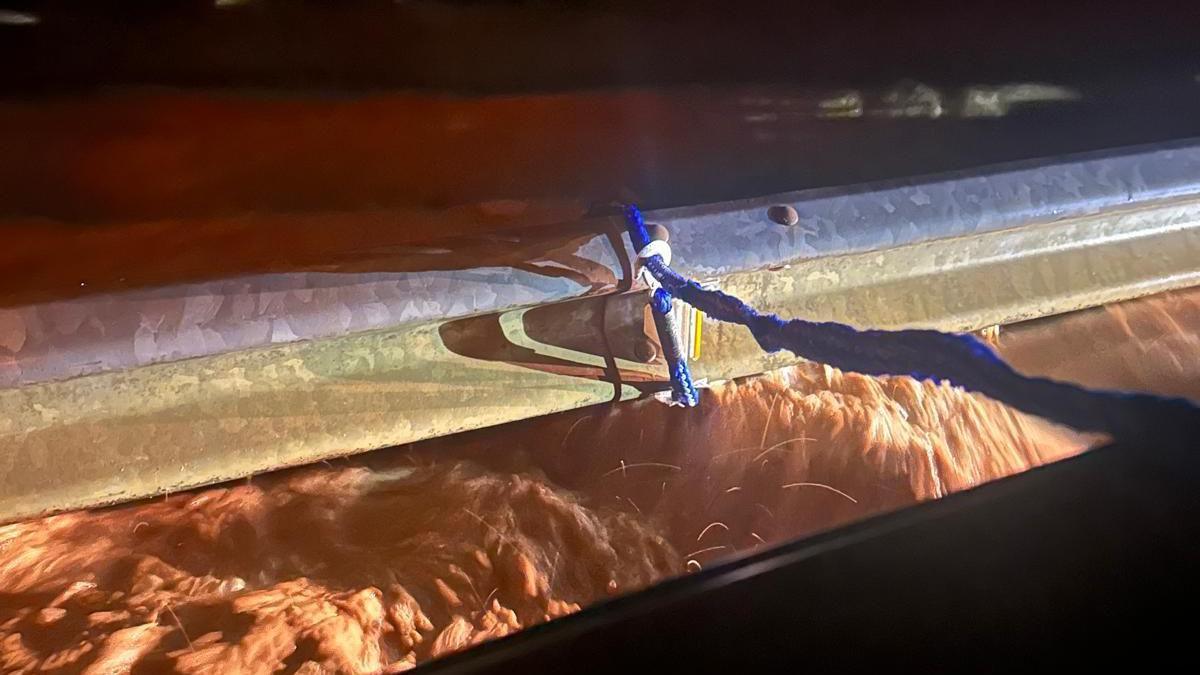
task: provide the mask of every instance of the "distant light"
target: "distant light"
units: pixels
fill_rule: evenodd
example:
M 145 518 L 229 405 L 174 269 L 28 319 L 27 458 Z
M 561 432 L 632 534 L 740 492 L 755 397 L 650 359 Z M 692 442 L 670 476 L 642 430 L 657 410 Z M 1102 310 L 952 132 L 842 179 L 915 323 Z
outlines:
M 844 118 L 858 118 L 864 115 L 864 97 L 858 90 L 847 90 L 818 102 L 818 117 L 827 119 Z
M 0 9 L 0 25 L 19 26 L 25 26 L 40 24 L 40 19 L 37 15 L 9 10 Z
M 970 87 L 965 90 L 962 113 L 962 117 L 1002 117 L 1010 113 L 1012 109 L 1018 106 L 1030 104 L 1043 104 L 1076 102 L 1082 100 L 1082 94 L 1075 89 L 1051 84 L 1035 83 L 1016 83 L 997 86 L 980 86 Z

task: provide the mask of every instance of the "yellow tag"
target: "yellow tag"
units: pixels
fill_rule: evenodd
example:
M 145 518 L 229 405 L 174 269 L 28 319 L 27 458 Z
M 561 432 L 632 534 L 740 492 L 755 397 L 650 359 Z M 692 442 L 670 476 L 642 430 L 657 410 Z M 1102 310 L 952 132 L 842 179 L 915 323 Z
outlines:
M 680 301 L 676 301 L 672 309 L 679 334 L 679 342 L 683 358 L 687 361 L 699 360 L 701 353 L 703 326 L 705 317 L 704 313 Z M 716 284 L 709 282 L 700 285 L 704 288 L 710 290 L 716 288 Z

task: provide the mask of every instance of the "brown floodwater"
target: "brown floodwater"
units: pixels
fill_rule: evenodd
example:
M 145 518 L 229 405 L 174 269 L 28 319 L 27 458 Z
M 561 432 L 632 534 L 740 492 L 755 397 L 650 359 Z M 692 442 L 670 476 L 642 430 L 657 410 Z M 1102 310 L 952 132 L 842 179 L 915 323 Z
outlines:
M 954 388 L 902 378 L 872 378 L 806 364 L 712 388 L 696 411 L 669 407 L 652 400 L 588 408 L 112 508 L 56 515 L 0 527 L 0 668 L 6 672 L 394 672 L 731 557 L 964 489 L 1075 454 L 1099 442 Z M 1200 291 L 1193 289 L 1003 328 L 998 349 L 1021 370 L 1087 384 L 1195 396 L 1200 317 Z

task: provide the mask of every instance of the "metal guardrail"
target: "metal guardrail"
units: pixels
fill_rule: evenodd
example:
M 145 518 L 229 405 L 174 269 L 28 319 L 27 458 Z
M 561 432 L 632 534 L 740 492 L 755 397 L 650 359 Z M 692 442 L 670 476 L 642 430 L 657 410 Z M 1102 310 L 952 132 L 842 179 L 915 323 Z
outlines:
M 443 247 L 378 252 L 362 272 L 276 274 L 98 296 L 2 310 L 0 333 L 11 356 L 0 373 L 0 520 L 153 495 L 274 469 L 638 395 L 666 379 L 644 316 L 644 294 L 623 291 L 630 282 L 628 245 L 610 221 L 600 220 L 446 243 Z M 1192 142 L 845 189 L 820 190 L 647 214 L 670 231 L 676 268 L 776 313 L 878 327 L 925 326 L 960 331 L 1052 314 L 1200 283 L 1200 144 Z M 762 372 L 796 361 L 791 354 L 764 355 L 742 328 L 707 322 L 700 333 L 696 377 L 716 380 Z

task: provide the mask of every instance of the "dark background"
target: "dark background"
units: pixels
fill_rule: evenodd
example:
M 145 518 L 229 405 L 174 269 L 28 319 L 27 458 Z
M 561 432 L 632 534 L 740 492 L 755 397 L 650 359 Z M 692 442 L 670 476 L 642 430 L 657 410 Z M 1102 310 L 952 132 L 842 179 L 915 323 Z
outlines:
M 34 13 L 41 21 L 36 27 L 0 27 L 0 87 L 9 92 L 109 84 L 136 84 L 338 89 L 419 88 L 473 92 L 541 91 L 639 84 L 777 82 L 860 86 L 916 76 L 944 85 L 1016 78 L 1123 82 L 1191 80 L 1200 70 L 1195 2 L 882 2 L 636 2 L 628 0 L 524 1 L 386 0 L 331 2 L 296 0 L 247 0 L 233 7 L 195 1 L 38 2 L 5 0 L 0 8 Z
M 205 278 L 376 261 L 382 250 L 449 237 L 578 220 L 595 204 L 629 200 L 651 209 L 922 175 L 1200 136 L 1200 13 L 1190 3 L 920 2 L 715 2 L 382 0 L 337 2 L 247 0 L 232 7 L 191 0 L 0 2 L 0 127 L 0 305 Z M 951 104 L 943 116 L 887 114 L 887 96 L 903 80 L 922 82 L 953 102 L 974 84 L 1048 83 L 1079 92 L 1078 101 L 1019 106 L 999 118 L 962 116 Z M 822 119 L 820 102 L 849 88 L 861 92 L 868 112 L 851 118 Z M 37 21 L 13 26 L 13 11 Z

